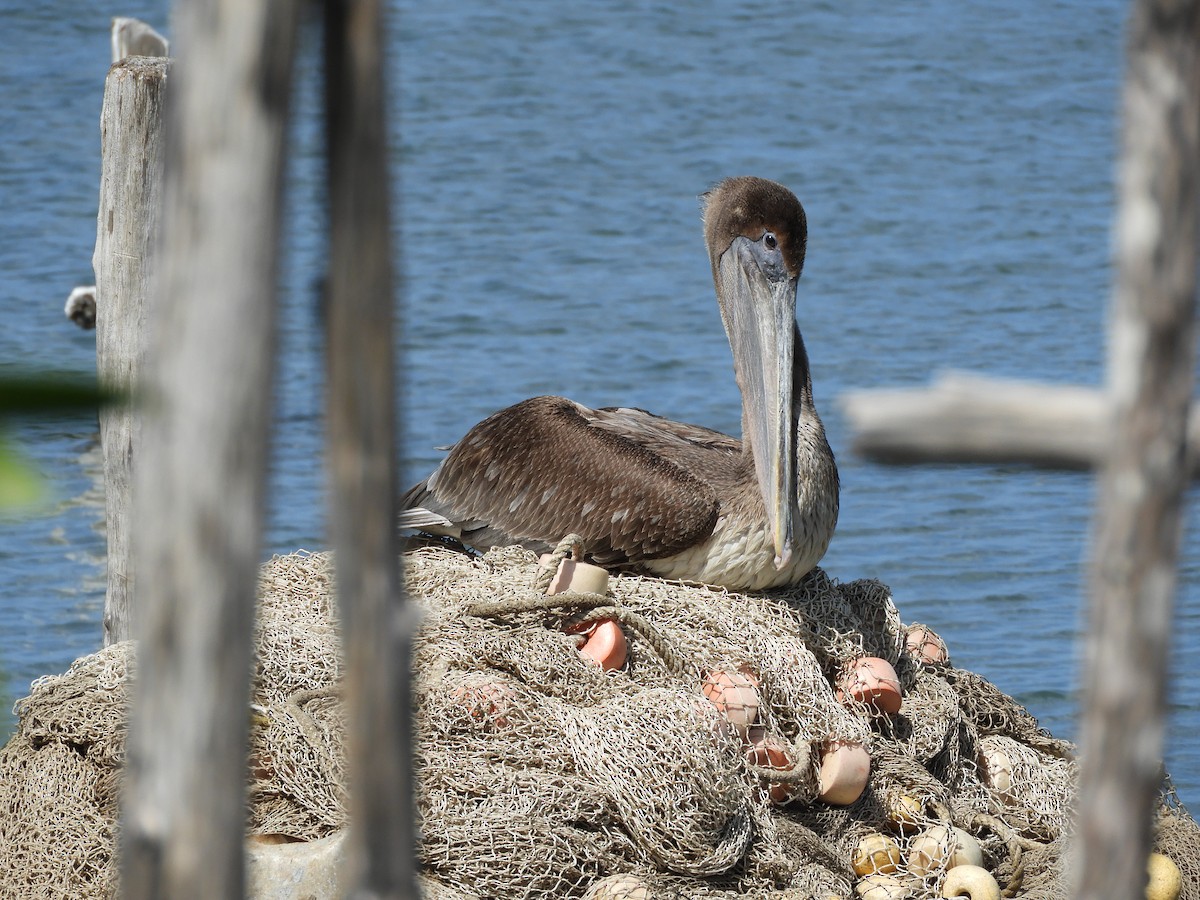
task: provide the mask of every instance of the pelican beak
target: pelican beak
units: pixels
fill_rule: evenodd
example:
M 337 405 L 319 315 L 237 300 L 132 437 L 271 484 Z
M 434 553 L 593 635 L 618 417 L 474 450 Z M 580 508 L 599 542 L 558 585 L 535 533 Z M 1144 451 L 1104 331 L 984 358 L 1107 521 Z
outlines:
M 760 246 L 746 237 L 737 237 L 717 261 L 715 273 L 723 318 L 733 354 L 736 378 L 743 397 L 743 439 L 749 441 L 772 535 L 777 570 L 789 564 L 794 548 L 794 524 L 797 517 L 795 491 L 795 425 L 793 419 L 793 375 L 796 331 L 795 312 L 798 277 L 762 265 Z

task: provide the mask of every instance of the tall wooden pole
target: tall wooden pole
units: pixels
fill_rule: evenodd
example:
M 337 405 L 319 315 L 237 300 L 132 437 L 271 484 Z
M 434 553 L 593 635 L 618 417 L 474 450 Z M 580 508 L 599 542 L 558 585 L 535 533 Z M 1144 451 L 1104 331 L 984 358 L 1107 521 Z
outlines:
M 135 58 L 113 65 L 106 78 L 101 120 L 101 173 L 96 242 L 93 263 L 96 279 L 96 351 L 99 382 L 126 391 L 141 381 L 147 340 L 143 326 L 152 291 L 151 260 L 159 234 L 165 126 L 163 112 L 169 63 L 164 59 Z M 113 405 L 100 410 L 100 430 L 104 469 L 107 543 L 107 584 L 102 634 L 105 646 L 132 637 L 134 565 L 132 555 L 131 500 L 135 466 L 140 454 L 141 415 L 130 405 Z
M 149 354 L 151 372 L 139 409 L 143 416 L 143 445 L 135 497 L 138 663 L 121 818 L 123 898 L 240 898 L 244 885 L 245 770 L 253 620 L 262 521 L 273 360 L 273 334 L 281 187 L 293 51 L 300 5 L 289 0 L 248 3 L 237 0 L 180 0 L 175 18 L 178 56 L 168 103 L 163 232 Z
M 326 117 L 330 194 L 331 234 L 327 320 L 328 324 L 330 460 L 333 498 L 332 521 L 339 601 L 343 617 L 347 669 L 346 692 L 351 732 L 348 750 L 351 786 L 350 881 L 358 898 L 416 898 L 409 692 L 409 639 L 413 612 L 401 600 L 396 539 L 394 307 L 394 284 L 391 258 L 384 78 L 384 25 L 380 0 L 327 0 L 326 11 Z
M 1160 786 L 1167 665 L 1180 536 L 1182 497 L 1188 481 L 1186 427 L 1195 370 L 1195 318 L 1200 196 L 1200 0 L 1138 0 L 1133 9 L 1123 104 L 1123 149 L 1119 180 L 1119 215 L 1116 238 L 1117 279 L 1110 332 L 1109 392 L 1114 411 L 1109 455 L 1101 474 L 1091 575 L 1092 594 L 1086 664 L 1076 871 L 1080 899 L 1143 897 L 1150 841 L 1152 800 Z

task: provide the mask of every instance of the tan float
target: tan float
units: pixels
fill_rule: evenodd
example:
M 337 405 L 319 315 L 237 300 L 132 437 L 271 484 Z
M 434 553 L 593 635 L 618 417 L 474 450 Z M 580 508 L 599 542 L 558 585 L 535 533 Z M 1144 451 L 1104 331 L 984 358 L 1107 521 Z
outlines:
M 1009 756 L 997 747 L 985 744 L 981 746 L 978 759 L 978 769 L 981 780 L 985 785 L 1002 798 L 1007 798 L 1011 794 L 1013 778 L 1013 768 Z
M 985 868 L 971 865 L 960 865 L 948 871 L 942 887 L 941 896 L 945 898 L 954 898 L 965 897 L 971 900 L 1000 900 L 1001 894 L 998 882 Z
M 1148 868 L 1149 880 L 1146 890 L 1146 900 L 1178 900 L 1182 891 L 1182 873 L 1174 861 L 1169 857 L 1160 853 L 1152 853 L 1148 860 Z
M 923 804 L 920 800 L 910 795 L 900 795 L 885 802 L 889 821 L 899 830 L 903 833 L 917 830 L 924 822 L 928 821 Z
M 867 875 L 857 883 L 854 889 L 855 895 L 863 900 L 905 900 L 914 896 L 914 885 L 910 879 L 893 875 L 881 874 Z
M 889 836 L 879 833 L 865 835 L 858 843 L 853 853 L 852 862 L 855 873 L 860 876 L 879 874 L 891 874 L 898 871 L 902 857 L 898 844 Z
M 559 564 L 546 592 L 549 596 L 567 592 L 606 594 L 609 576 L 606 570 L 597 566 L 564 558 Z M 552 554 L 543 554 L 540 558 L 540 564 L 545 568 L 549 568 L 553 560 Z
M 948 870 L 961 865 L 982 866 L 982 850 L 978 842 L 969 834 L 961 829 L 943 825 L 935 825 L 925 830 L 914 838 L 909 848 L 908 869 L 912 874 L 922 876 L 944 869 Z

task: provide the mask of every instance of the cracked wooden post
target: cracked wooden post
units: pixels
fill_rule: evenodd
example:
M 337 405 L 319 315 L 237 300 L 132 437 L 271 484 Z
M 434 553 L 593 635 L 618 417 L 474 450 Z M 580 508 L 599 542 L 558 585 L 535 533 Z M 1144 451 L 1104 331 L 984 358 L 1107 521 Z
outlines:
M 96 349 L 98 378 L 103 385 L 128 390 L 140 381 L 145 355 L 144 319 L 151 299 L 151 256 L 155 250 L 159 232 L 164 138 L 163 110 L 169 67 L 166 59 L 132 58 L 111 66 L 106 80 L 101 118 L 101 173 L 96 244 L 92 263 L 96 277 Z M 131 536 L 131 488 L 140 445 L 140 414 L 129 405 L 112 405 L 100 411 L 100 433 L 104 468 L 107 542 L 107 585 L 103 621 L 104 646 L 132 637 L 134 573 Z
M 135 496 L 137 677 L 134 685 L 120 823 L 121 896 L 130 900 L 232 898 L 244 896 L 245 783 L 254 612 L 264 505 L 268 431 L 271 417 L 277 259 L 287 112 L 300 3 L 243 3 L 239 0 L 181 0 L 176 10 L 178 58 L 168 99 L 162 240 L 157 266 L 155 307 L 149 319 L 148 369 L 139 409 L 144 425 Z
M 1184 491 L 1188 484 L 1187 417 L 1192 398 L 1196 356 L 1197 243 L 1200 225 L 1200 0 L 1141 0 L 1134 4 L 1128 40 L 1115 248 L 1117 276 L 1111 313 L 1108 386 L 1112 415 L 1107 458 L 1100 476 L 1091 566 L 1091 598 L 1086 649 L 1075 872 L 1080 899 L 1131 898 L 1144 896 L 1154 799 L 1161 786 L 1165 698 Z

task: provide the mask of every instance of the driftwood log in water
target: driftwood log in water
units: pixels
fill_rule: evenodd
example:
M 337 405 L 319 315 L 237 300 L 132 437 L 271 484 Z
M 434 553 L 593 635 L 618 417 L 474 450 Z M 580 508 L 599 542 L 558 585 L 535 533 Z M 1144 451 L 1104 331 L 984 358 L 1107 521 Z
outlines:
M 1107 443 L 1111 406 L 1102 390 L 1085 386 L 1049 384 L 1010 379 L 991 378 L 963 372 L 947 372 L 938 376 L 928 387 L 871 389 L 846 392 L 839 398 L 854 436 L 854 450 L 871 459 L 884 463 L 941 462 L 1019 463 L 1058 469 L 1093 469 L 1101 464 Z M 1188 434 L 1191 478 L 1200 477 L 1200 403 L 1194 406 Z

